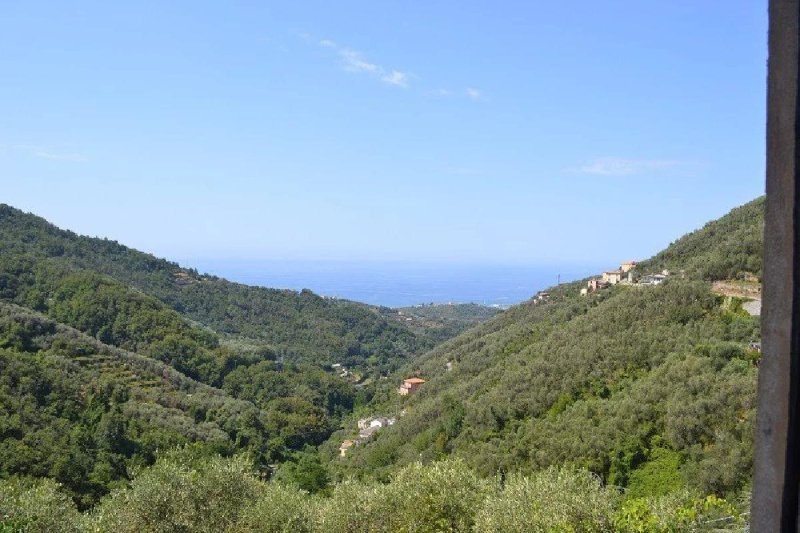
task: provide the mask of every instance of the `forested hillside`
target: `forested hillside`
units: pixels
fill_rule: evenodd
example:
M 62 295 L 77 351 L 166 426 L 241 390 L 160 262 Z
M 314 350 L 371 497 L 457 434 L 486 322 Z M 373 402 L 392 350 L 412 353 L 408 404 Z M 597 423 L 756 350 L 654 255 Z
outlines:
M 254 467 L 267 476 L 281 463 L 283 479 L 315 473 L 300 484 L 311 489 L 327 479 L 313 453 L 302 451 L 323 442 L 357 403 L 369 400 L 373 379 L 400 366 L 406 359 L 458 331 L 427 326 L 411 329 L 397 311 L 346 301 L 322 298 L 312 293 L 251 287 L 204 275 L 107 240 L 79 236 L 8 206 L 0 204 L 0 360 L 2 375 L 0 426 L 0 479 L 17 474 L 58 479 L 80 506 L 90 506 L 116 486 L 124 485 L 136 469 L 154 463 L 158 451 L 191 444 L 199 455 L 247 453 Z M 332 363 L 339 363 L 347 372 L 332 372 Z
M 102 495 L 128 478 L 130 469 L 152 463 L 158 450 L 194 442 L 214 453 L 231 454 L 239 448 L 259 454 L 267 452 L 265 415 L 251 403 L 234 399 L 222 391 L 197 382 L 159 361 L 109 346 L 76 330 L 56 323 L 38 314 L 10 304 L 0 302 L 0 476 L 22 475 L 53 478 L 64 484 L 74 498 L 84 506 L 93 503 Z
M 551 288 L 549 300 L 522 304 L 445 343 L 408 365 L 401 375 L 417 375 L 427 380 L 420 391 L 404 400 L 388 389 L 377 409 L 400 415 L 396 424 L 380 431 L 376 439 L 330 462 L 339 474 L 385 477 L 399 465 L 459 456 L 484 475 L 518 471 L 530 474 L 552 465 L 568 464 L 595 472 L 606 483 L 624 488 L 629 496 L 654 496 L 685 488 L 704 494 L 733 495 L 746 488 L 750 478 L 758 353 L 750 350 L 749 343 L 760 339 L 759 322 L 735 304 L 711 293 L 709 280 L 760 271 L 760 260 L 763 199 L 759 199 L 675 242 L 665 251 L 636 268 L 641 275 L 663 266 L 687 275 L 672 275 L 660 286 L 614 286 L 582 297 L 578 282 Z
M 763 243 L 765 197 L 762 197 L 734 209 L 724 216 L 708 223 L 701 228 L 680 238 L 655 256 L 639 265 L 640 271 L 659 271 L 666 268 L 674 272 L 684 271 L 687 276 L 696 279 L 710 280 L 733 279 L 745 273 L 751 273 L 761 278 L 761 258 Z
M 108 240 L 81 236 L 59 229 L 43 219 L 0 204 L 0 291 L 18 281 L 19 275 L 37 269 L 62 273 L 84 271 L 107 276 L 127 287 L 132 287 L 162 302 L 175 311 L 223 334 L 252 339 L 291 361 L 320 364 L 343 363 L 349 367 L 377 373 L 396 369 L 408 356 L 432 347 L 433 341 L 416 336 L 403 323 L 383 317 L 378 309 L 358 303 L 321 297 L 309 291 L 299 292 L 246 286 L 196 272 Z M 42 295 L 39 302 L 28 302 L 38 308 L 47 304 L 47 296 Z M 39 285 L 50 282 L 39 275 L 35 281 Z
M 278 464 L 295 461 L 298 453 L 325 440 L 357 403 L 370 397 L 369 387 L 355 389 L 353 375 L 378 375 L 397 367 L 405 358 L 433 341 L 390 318 L 390 311 L 352 302 L 324 299 L 311 293 L 253 288 L 206 276 L 106 240 L 78 236 L 7 206 L 0 206 L 0 359 L 2 363 L 2 411 L 0 415 L 0 478 L 16 475 L 47 476 L 62 482 L 79 505 L 90 505 L 120 483 L 125 483 L 135 469 L 154 463 L 158 451 L 191 443 L 201 455 L 247 453 L 253 465 L 266 475 Z M 334 360 L 348 365 L 351 374 L 340 376 L 328 367 Z
M 421 337 L 430 339 L 437 343 L 453 337 L 462 332 L 493 317 L 502 311 L 497 308 L 471 303 L 465 304 L 424 304 L 392 310 L 389 316 L 402 323 Z

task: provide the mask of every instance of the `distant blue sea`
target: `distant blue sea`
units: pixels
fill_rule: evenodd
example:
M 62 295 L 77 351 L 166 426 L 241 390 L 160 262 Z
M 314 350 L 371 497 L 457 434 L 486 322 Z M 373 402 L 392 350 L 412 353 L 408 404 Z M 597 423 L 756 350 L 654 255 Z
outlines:
M 343 298 L 371 304 L 393 307 L 409 306 L 424 303 L 477 303 L 487 305 L 508 306 L 529 299 L 538 291 L 556 284 L 560 276 L 562 282 L 583 278 L 600 271 L 606 265 L 471 265 L 370 262 L 241 261 L 192 259 L 180 262 L 185 266 L 193 267 L 202 273 L 209 273 L 234 281 L 251 285 L 299 290 L 306 288 L 322 295 Z

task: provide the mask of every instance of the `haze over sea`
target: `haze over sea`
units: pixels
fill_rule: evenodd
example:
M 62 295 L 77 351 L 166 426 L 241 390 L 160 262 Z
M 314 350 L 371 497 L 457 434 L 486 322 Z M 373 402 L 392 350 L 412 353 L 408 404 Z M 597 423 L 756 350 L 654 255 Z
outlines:
M 586 277 L 614 265 L 566 264 L 512 265 L 342 261 L 251 261 L 208 259 L 191 259 L 180 262 L 200 271 L 250 285 L 299 290 L 306 288 L 320 295 L 336 297 L 377 305 L 400 307 L 428 303 L 475 303 L 505 307 L 529 299 L 538 291 L 556 284 L 559 278 L 564 282 Z

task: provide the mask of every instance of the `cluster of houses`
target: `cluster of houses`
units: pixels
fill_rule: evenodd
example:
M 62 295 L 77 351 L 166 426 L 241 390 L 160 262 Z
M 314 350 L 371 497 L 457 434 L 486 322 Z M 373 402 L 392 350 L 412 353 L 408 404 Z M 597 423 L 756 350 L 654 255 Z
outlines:
M 340 457 L 345 457 L 348 451 L 354 446 L 365 443 L 371 439 L 376 432 L 385 427 L 393 425 L 396 421 L 395 417 L 376 416 L 367 418 L 360 419 L 357 424 L 359 433 L 357 438 L 344 440 L 341 444 L 339 450 Z M 404 380 L 397 391 L 401 396 L 405 396 L 415 393 L 425 382 L 425 380 L 417 377 L 412 377 Z
M 641 286 L 658 285 L 664 282 L 670 274 L 668 270 L 664 270 L 659 274 L 649 274 L 634 279 L 634 271 L 637 265 L 636 261 L 627 261 L 622 263 L 618 269 L 603 272 L 600 276 L 590 279 L 587 283 L 587 287 L 580 290 L 582 295 L 586 295 L 608 286 L 620 284 Z
M 359 431 L 358 438 L 345 440 L 341 444 L 339 449 L 340 457 L 345 457 L 347 453 L 352 447 L 366 442 L 371 439 L 374 434 L 383 427 L 387 427 L 392 425 L 396 422 L 396 418 L 391 418 L 380 416 L 361 419 L 357 423 Z

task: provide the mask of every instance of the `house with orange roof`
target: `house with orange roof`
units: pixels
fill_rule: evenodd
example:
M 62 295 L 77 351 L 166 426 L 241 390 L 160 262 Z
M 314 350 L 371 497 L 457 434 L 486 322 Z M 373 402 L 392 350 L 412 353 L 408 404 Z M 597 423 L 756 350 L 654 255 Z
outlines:
M 405 396 L 413 393 L 417 391 L 420 386 L 426 382 L 424 379 L 414 377 L 405 379 L 401 385 L 398 391 L 399 394 Z

